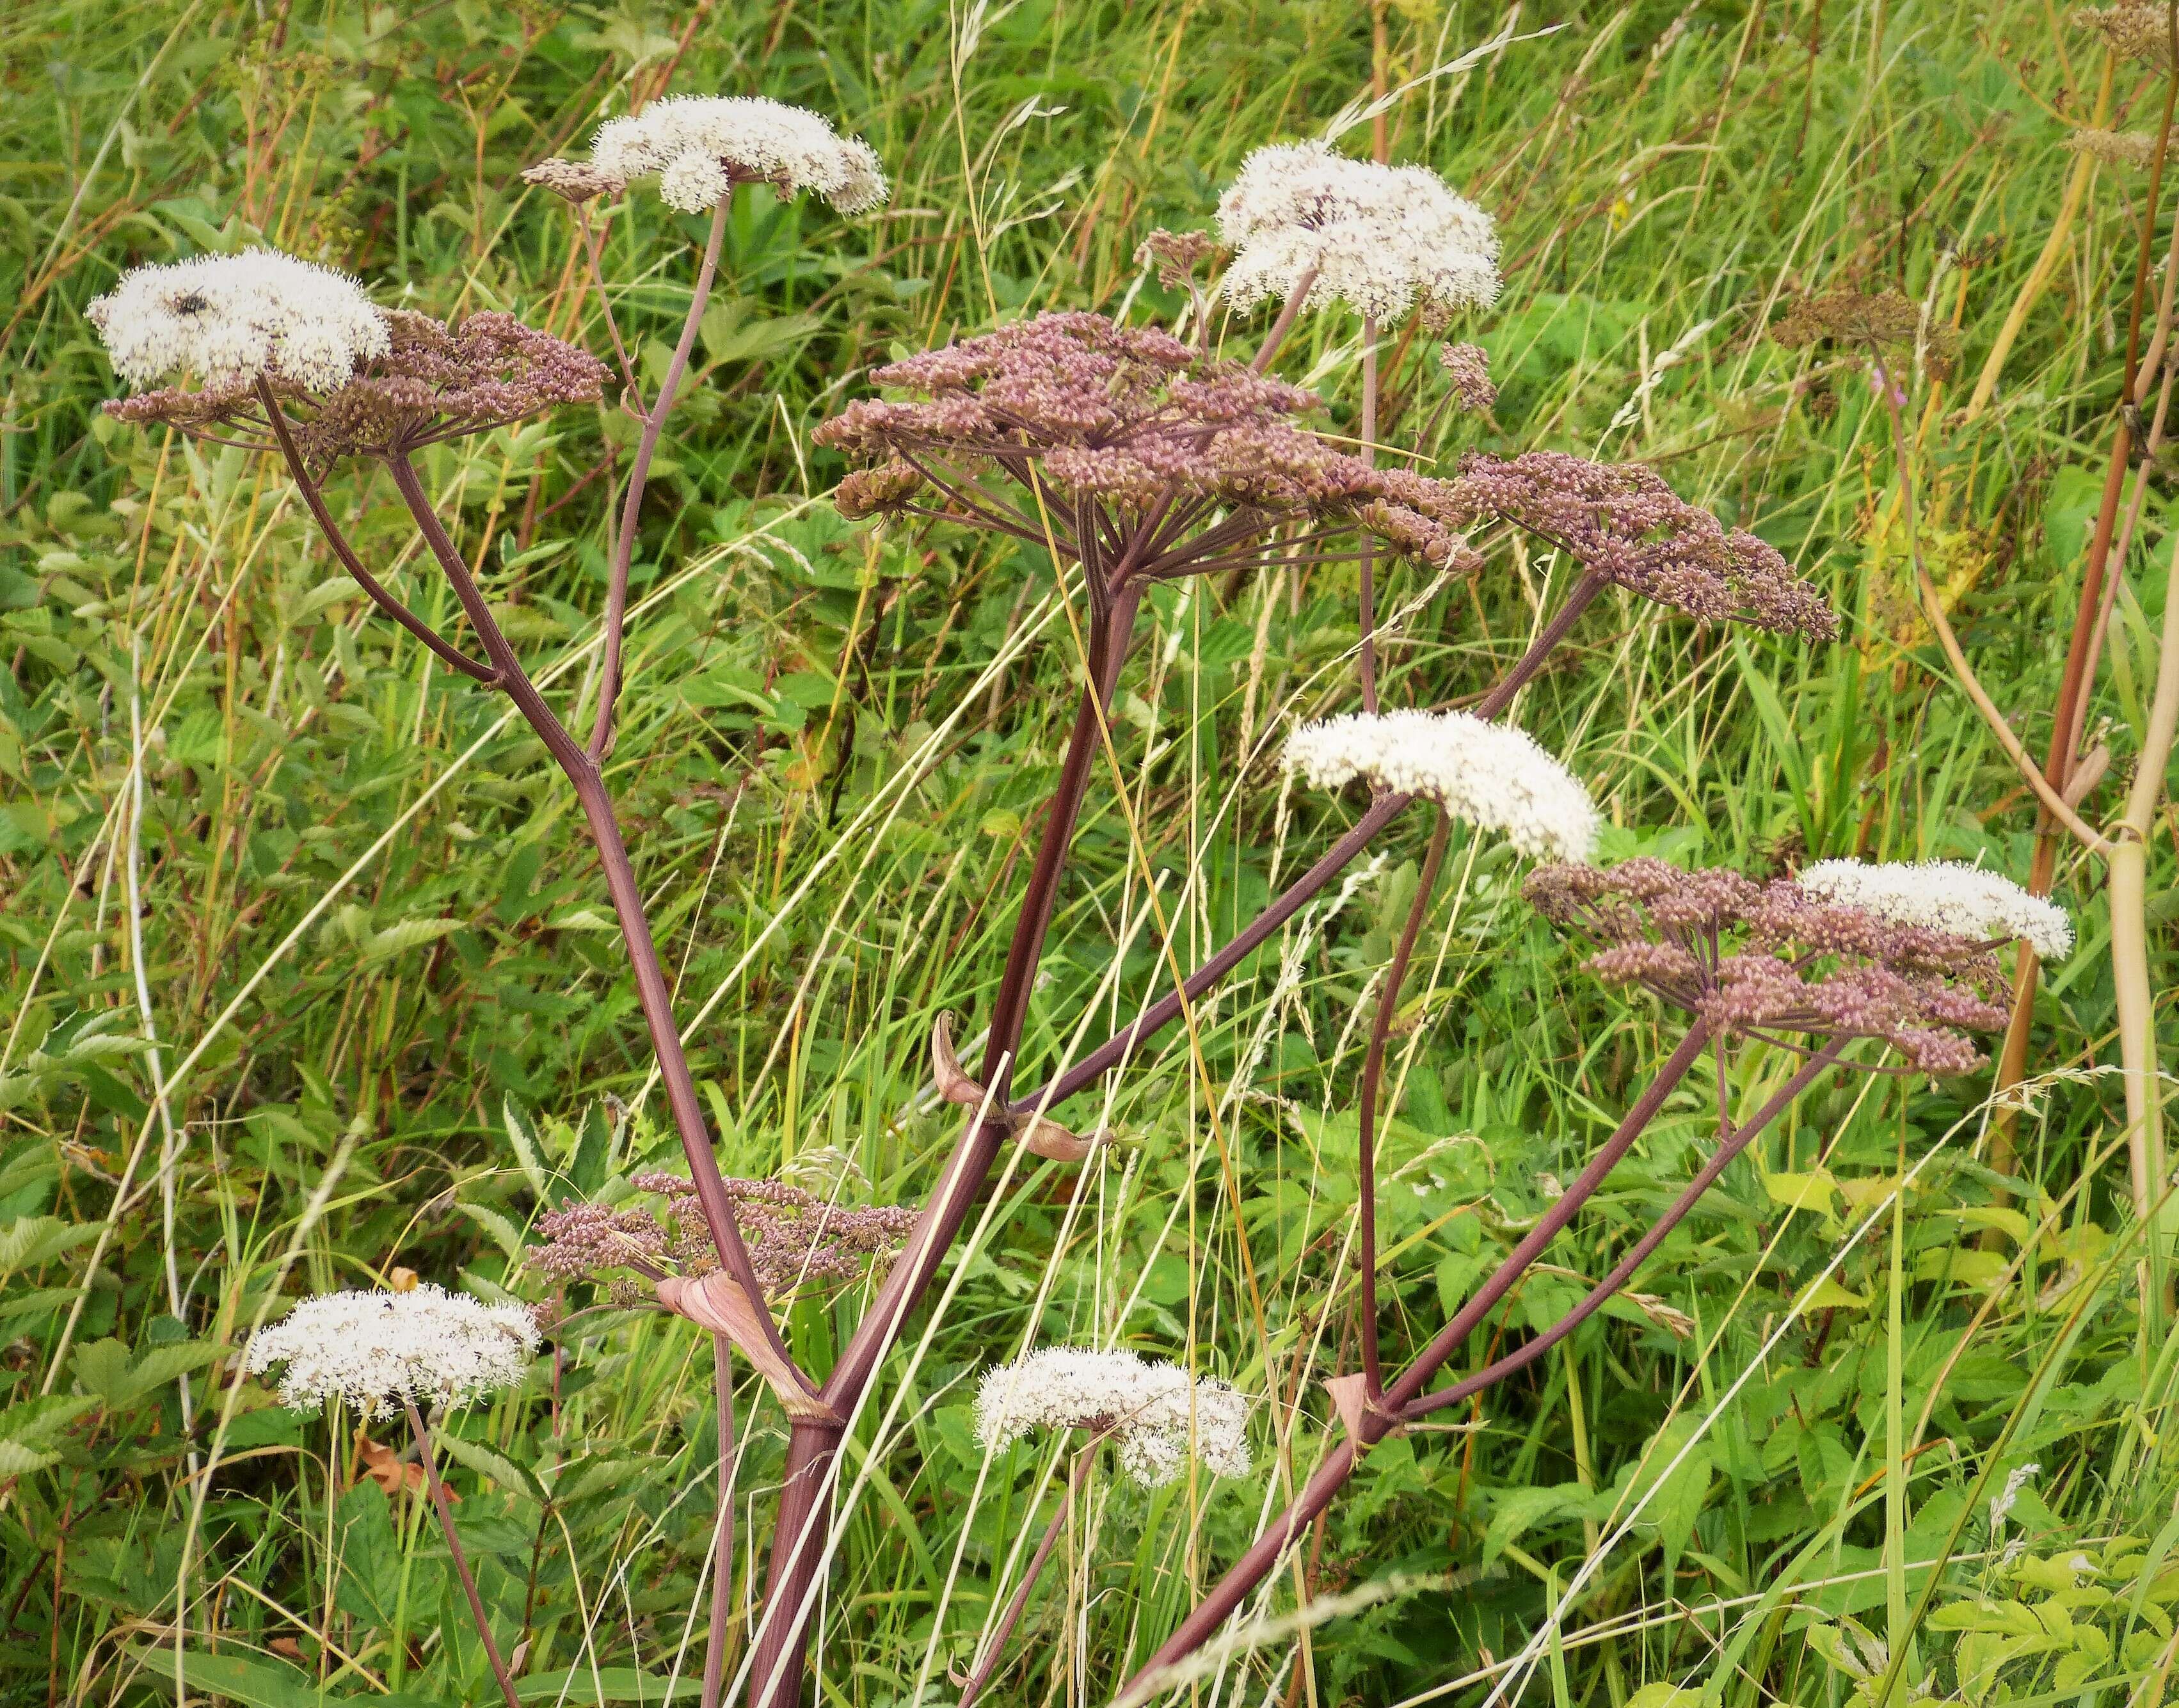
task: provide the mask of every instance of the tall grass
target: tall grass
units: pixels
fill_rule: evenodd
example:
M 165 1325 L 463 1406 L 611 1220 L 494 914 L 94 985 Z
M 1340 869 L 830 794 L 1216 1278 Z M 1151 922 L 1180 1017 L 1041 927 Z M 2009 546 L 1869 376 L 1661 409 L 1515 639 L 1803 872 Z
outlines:
M 638 91 L 756 91 L 808 102 L 860 131 L 897 179 L 892 211 L 848 228 L 745 191 L 639 547 L 614 786 L 733 1173 L 799 1167 L 878 1201 L 925 1190 L 951 1132 L 924 1042 L 987 1002 L 1082 662 L 1044 566 L 1011 546 L 841 523 L 823 497 L 837 463 L 809 442 L 876 360 L 1046 305 L 1172 312 L 1134 246 L 1203 219 L 1244 151 L 1315 132 L 1373 74 L 1368 8 L 1304 3 L 19 8 L 0 22 L 0 1694 L 9 1701 L 448 1701 L 490 1687 L 421 1507 L 368 1475 L 382 1454 L 351 1421 L 337 1434 L 267 1409 L 217 1349 L 304 1288 L 376 1284 L 401 1271 L 532 1297 L 524 1225 L 564 1192 L 612 1188 L 672 1141 L 645 1111 L 650 1068 L 572 802 L 536 743 L 378 622 L 264 462 L 115 431 L 82 315 L 120 265 L 263 239 L 413 288 L 418 306 L 513 308 L 603 349 L 565 219 L 515 173 Z M 1810 288 L 1886 282 L 1938 308 L 1964 359 L 1913 397 L 1924 547 L 1969 654 L 2033 749 L 2046 739 L 2120 369 L 2143 183 L 2062 148 L 2069 119 L 2153 113 L 2156 89 L 2041 6 L 1892 0 L 1522 12 L 1512 42 L 1469 71 L 1426 78 L 1508 15 L 1467 3 L 1394 6 L 1386 18 L 1392 153 L 1441 168 L 1501 218 L 1509 284 L 1480 326 L 1504 393 L 1468 443 L 1639 458 L 1816 576 L 1849 618 L 1838 645 L 1785 648 L 1605 602 L 1522 721 L 1594 783 L 1612 821 L 1606 849 L 1781 870 L 1809 854 L 1981 858 L 2023 876 L 2035 813 L 1916 616 L 1888 426 L 1860 364 L 1785 351 L 1764 330 Z M 2013 1173 L 1992 1173 L 1988 1079 L 1823 1093 L 1737 1166 L 1630 1295 L 1541 1365 L 1442 1427 L 1388 1441 L 1238 1635 L 1212 1656 L 1195 1700 L 1842 1701 L 1896 1669 L 1944 1694 L 2160 1700 L 2178 1595 L 2170 1462 L 2174 1343 L 2147 1339 L 2132 1287 L 2107 925 L 2091 865 L 2061 867 L 2083 947 L 2039 993 Z M 1097 1475 L 987 1700 L 1105 1700 L 1336 1429 L 1319 1382 L 1352 1355 L 1353 1083 L 1381 967 L 1416 881 L 1413 823 L 1114 1084 L 1100 1116 L 1129 1146 L 1083 1170 L 1022 1159 L 851 1435 L 817 1647 L 821 1700 L 857 1706 L 948 1700 L 1062 1494 L 1057 1453 L 986 1458 L 969 1430 L 974 1374 L 1030 1343 L 1106 1337 L 1216 1370 L 1254 1396 L 1264 1469 L 1149 1496 Z M 1162 936 L 1186 964 L 1226 937 L 1347 821 L 1270 763 L 1292 719 L 1347 706 L 1353 588 L 1338 572 L 1164 590 L 1122 685 L 1119 776 L 1092 794 L 1024 1073 L 1169 983 Z M 709 1358 L 685 1325 L 599 1319 L 531 1392 L 457 1421 L 464 1541 L 541 1700 L 658 1701 L 694 1657 L 705 1556 Z M 1528 912 L 1504 851 L 1455 841 L 1389 1078 L 1386 1296 L 1423 1338 L 1537 1213 L 1662 1052 L 1652 1015 L 1599 993 Z M 602 594 L 604 483 L 577 484 L 606 412 L 434 453 L 426 472 L 539 673 L 579 695 Z M 1501 542 L 1474 585 L 1401 572 L 1381 602 L 1387 699 L 1436 704 L 1473 693 L 1567 566 Z M 1507 1332 L 1547 1323 L 1680 1182 L 1710 1130 L 1701 1098 L 1678 1103 L 1518 1296 Z M 2093 711 L 2125 771 L 2152 667 L 2160 496 L 2127 575 Z M 742 1393 L 742 1534 L 761 1535 L 785 1430 L 753 1384 Z M 654 383 L 686 274 L 617 250 Z M 407 550 L 390 493 L 337 486 L 360 544 Z M 2168 820 L 2149 855 L 2156 985 L 2173 986 Z M 821 1366 L 853 1304 L 799 1306 L 788 1326 Z M 1390 374 L 1387 439 L 1419 423 L 1419 349 Z M 1292 353 L 1351 413 L 1353 349 Z M 1751 1108 L 1792 1071 L 1742 1057 L 1736 1107 Z

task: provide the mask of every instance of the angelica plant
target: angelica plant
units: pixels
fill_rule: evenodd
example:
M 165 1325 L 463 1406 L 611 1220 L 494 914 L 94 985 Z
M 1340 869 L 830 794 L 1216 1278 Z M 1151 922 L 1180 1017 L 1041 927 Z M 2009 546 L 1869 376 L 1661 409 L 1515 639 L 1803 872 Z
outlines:
M 727 1613 L 729 1342 L 738 1342 L 792 1409 L 823 1410 L 782 1339 L 722 1174 L 672 1010 L 671 994 L 602 767 L 613 740 L 634 548 L 656 453 L 678 396 L 717 272 L 728 213 L 738 186 L 765 183 L 785 198 L 809 190 L 844 212 L 864 212 L 884 201 L 887 187 L 873 151 L 815 114 L 767 100 L 664 100 L 600 128 L 588 162 L 545 161 L 529 177 L 573 206 L 617 362 L 623 402 L 640 422 L 610 542 L 598 669 L 587 739 L 571 732 L 578 707 L 555 708 L 535 683 L 440 516 L 414 459 L 422 449 L 601 398 L 614 370 L 575 346 L 497 312 L 449 323 L 380 307 L 355 278 L 265 250 L 132 270 L 89 314 L 130 395 L 108 404 L 118 419 L 279 455 L 336 556 L 376 604 L 449 668 L 508 697 L 574 788 L 601 864 L 716 1271 L 661 1283 L 660 1301 L 712 1331 L 717 1359 L 722 1473 L 705 1701 L 718 1700 Z M 658 391 L 645 403 L 603 275 L 593 206 L 652 181 L 670 207 L 711 213 L 687 310 Z M 383 469 L 459 606 L 472 637 L 467 646 L 425 622 L 358 552 L 323 497 L 324 480 L 353 461 Z
M 419 1403 L 444 1411 L 520 1385 L 541 1338 L 532 1313 L 519 1305 L 492 1305 L 422 1282 L 405 1292 L 330 1293 L 308 1298 L 250 1338 L 244 1362 L 256 1375 L 283 1365 L 277 1391 L 283 1404 L 307 1414 L 334 1403 L 344 1404 L 368 1420 L 398 1410 L 407 1417 L 436 1517 L 498 1689 L 508 1708 L 520 1708 L 515 1686 L 492 1633 L 471 1567 L 453 1524 L 450 1498 L 439 1470 L 426 1420 Z

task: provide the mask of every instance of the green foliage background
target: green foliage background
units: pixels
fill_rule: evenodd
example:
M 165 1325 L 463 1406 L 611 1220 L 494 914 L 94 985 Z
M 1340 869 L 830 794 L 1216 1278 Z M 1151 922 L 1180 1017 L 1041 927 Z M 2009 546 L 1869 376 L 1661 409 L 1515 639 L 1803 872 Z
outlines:
M 945 1009 L 973 1035 L 999 964 L 1079 666 L 1047 566 L 1009 542 L 847 527 L 810 434 L 878 360 L 1051 304 L 1170 315 L 1133 253 L 1155 225 L 1205 221 L 1249 147 L 1315 132 L 1367 93 L 1368 8 L 1303 0 L 21 6 L 0 19 L 0 1699 L 459 1701 L 490 1690 L 428 1527 L 365 1478 L 354 1420 L 299 1421 L 237 1375 L 231 1348 L 303 1291 L 374 1284 L 396 1270 L 536 1297 L 518 1249 L 541 1201 L 624 1189 L 668 1137 L 623 1106 L 645 1086 L 648 1050 L 573 803 L 539 744 L 370 619 L 273 467 L 100 415 L 113 382 L 82 316 L 122 266 L 274 242 L 362 273 L 385 302 L 511 309 L 602 349 L 558 205 L 520 185 L 521 167 L 658 90 L 759 91 L 819 107 L 879 150 L 897 179 L 881 217 L 843 225 L 748 192 L 639 552 L 630 689 L 612 779 L 730 1166 L 925 1191 L 953 1131 L 928 1091 L 925 1039 Z M 1848 615 L 1825 650 L 1704 632 L 1608 599 L 1522 720 L 1593 782 L 1608 849 L 1781 870 L 1807 854 L 1979 858 L 2023 876 L 2031 804 L 1912 614 L 1887 434 L 1864 367 L 1835 350 L 1788 353 L 1763 336 L 1798 293 L 1836 285 L 1934 289 L 1964 339 L 1960 371 L 1916 381 L 1926 538 L 1964 641 L 2038 752 L 2097 504 L 2143 213 L 2142 174 L 2089 170 L 2061 146 L 2105 98 L 2153 123 L 2162 87 L 2045 8 L 1845 0 L 1523 8 L 1512 45 L 1471 73 L 1419 82 L 1391 117 L 1395 157 L 1426 159 L 1490 208 L 1507 236 L 1507 291 L 1478 323 L 1504 393 L 1485 421 L 1455 421 L 1418 448 L 1640 457 L 1799 562 Z M 2161 1700 L 2175 1572 L 2172 1343 L 2138 1322 L 2112 1058 L 2108 936 L 2092 865 L 2061 870 L 2083 940 L 2039 996 L 2016 1177 L 1986 1167 L 1988 1080 L 1852 1082 L 1813 1096 L 1682 1228 L 1641 1290 L 1448 1431 L 1386 1444 L 1268 1612 L 1317 1603 L 1299 1642 L 1264 1631 L 1230 1663 L 1227 1700 L 1480 1700 L 1600 1550 L 1527 1683 L 1558 1704 L 1836 1702 L 1908 1641 L 1916 1688 L 1973 1701 Z M 998 1694 L 1020 1702 L 1105 1700 L 1336 1430 L 1317 1381 L 1337 1367 L 1366 991 L 1412 892 L 1422 823 L 1113 1085 L 1104 1115 L 1133 1144 L 1100 1169 L 1019 1167 L 848 1453 L 822 1700 L 942 1701 L 1059 1494 L 1051 1455 L 985 1459 L 969 1430 L 973 1377 L 1031 1340 L 1115 1338 L 1228 1376 L 1258 1398 L 1260 1469 L 1150 1497 L 1099 1474 Z M 1034 1073 L 1122 1022 L 1350 821 L 1352 804 L 1288 791 L 1274 762 L 1293 719 L 1351 698 L 1352 588 L 1337 573 L 1161 590 L 1122 701 L 1121 794 L 1094 794 L 1021 1070 Z M 707 1356 L 680 1324 L 601 1318 L 525 1394 L 455 1420 L 464 1533 L 541 1700 L 662 1700 L 702 1563 L 712 1435 Z M 1567 1177 L 1672 1043 L 1670 1020 L 1602 995 L 1520 903 L 1504 850 L 1457 841 L 1394 1074 L 1395 1346 L 1420 1343 Z M 427 467 L 513 634 L 579 696 L 601 596 L 604 447 L 626 419 L 575 413 L 434 455 Z M 1474 585 L 1396 576 L 1387 693 L 1433 704 L 1478 692 L 1567 567 L 1508 540 Z M 1680 1100 L 1516 1299 L 1508 1335 L 1548 1322 L 1685 1178 L 1713 1130 L 1703 1096 Z M 2094 717 L 2114 756 L 2107 810 L 2135 739 L 2167 548 L 2161 492 L 2132 560 Z M 639 195 L 606 255 L 654 377 L 684 300 L 695 228 Z M 1396 84 L 1496 34 L 1507 15 L 1463 0 L 1401 0 L 1386 17 Z M 448 621 L 382 484 L 335 494 L 365 550 Z M 1353 328 L 1329 319 L 1287 354 L 1342 418 L 1355 404 Z M 741 1521 L 761 1535 L 784 1431 L 751 1387 Z M 1420 345 L 1401 353 L 1387 437 L 1413 442 L 1442 382 Z M 2169 992 L 2173 859 L 2168 819 L 2152 863 L 2160 992 Z M 791 1334 L 821 1367 L 853 1301 L 794 1310 Z M 1760 1052 L 1737 1061 L 1743 1109 L 1790 1071 Z M 2016 305 L 2024 311 L 1985 408 L 1969 406 Z M 2002 1536 L 1986 1505 L 2027 1464 Z

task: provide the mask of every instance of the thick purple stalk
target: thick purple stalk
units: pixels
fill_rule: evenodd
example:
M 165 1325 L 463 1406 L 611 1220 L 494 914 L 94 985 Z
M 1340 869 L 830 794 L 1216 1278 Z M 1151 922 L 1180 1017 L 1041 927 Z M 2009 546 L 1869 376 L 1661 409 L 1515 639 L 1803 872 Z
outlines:
M 1569 1222 L 1658 1113 L 1671 1093 L 1697 1063 L 1711 1035 L 1697 1021 L 1591 1162 L 1487 1280 L 1386 1392 L 1384 1405 L 1361 1413 L 1358 1445 L 1365 1449 L 1382 1438 L 1432 1376 Z M 1286 1549 L 1326 1508 L 1347 1480 L 1357 1462 L 1357 1439 L 1350 1436 L 1332 1450 L 1291 1505 L 1274 1520 L 1129 1683 L 1129 1694 L 1150 1675 L 1181 1661 L 1210 1639 L 1277 1563 Z
M 1361 536 L 1358 564 L 1359 689 L 1364 711 L 1375 714 L 1379 709 L 1375 632 L 1374 559 L 1369 535 Z M 1379 379 L 1376 345 L 1378 328 L 1375 317 L 1364 316 L 1362 325 L 1360 458 L 1365 466 L 1374 466 L 1378 420 Z
M 763 1606 L 749 1672 L 750 1701 L 765 1708 L 795 1708 L 800 1699 L 808 1636 L 826 1551 L 826 1516 L 843 1429 L 839 1423 L 792 1418 L 782 1488 L 774 1524 Z
M 650 933 L 639 889 L 598 766 L 565 729 L 530 678 L 499 628 L 460 554 L 445 532 L 411 461 L 398 455 L 388 464 L 396 485 L 482 641 L 502 685 L 568 777 L 583 808 L 618 921 L 671 1110 L 691 1167 L 693 1185 L 724 1266 L 746 1292 L 774 1353 L 791 1368 L 793 1362 L 764 1304 L 766 1292 L 756 1277 L 726 1190 L 672 1012 L 670 990 Z
M 1585 1298 L 1552 1326 L 1517 1349 L 1452 1386 L 1408 1404 L 1401 1415 L 1412 1421 L 1470 1398 L 1540 1358 L 1617 1293 L 1748 1145 L 1837 1060 L 1849 1040 L 1836 1039 L 1812 1057 L 1743 1125 L 1721 1141 L 1716 1151 L 1659 1219 Z
M 733 1486 L 738 1464 L 733 1406 L 732 1347 L 726 1336 L 712 1335 L 715 1365 L 715 1412 L 717 1431 L 717 1508 L 715 1523 L 714 1557 L 705 1657 L 700 1701 L 701 1708 L 718 1708 L 723 1687 L 727 1640 L 732 1611 L 732 1580 L 734 1549 Z
M 1182 989 L 1148 1006 L 1124 1030 L 1100 1044 L 1051 1083 L 1014 1098 L 1009 1107 L 1016 1115 L 1057 1105 L 1130 1058 L 1133 1053 L 1271 936 L 1361 853 L 1413 797 L 1402 794 L 1380 795 L 1353 828 L 1238 934 L 1185 980 Z M 1607 584 L 1602 576 L 1586 572 L 1513 667 L 1476 706 L 1474 715 L 1488 720 L 1497 716 L 1541 667 L 1578 618 Z
M 989 1115 L 972 1123 L 950 1162 L 947 1173 L 820 1392 L 837 1418 L 851 1413 L 903 1322 L 931 1282 L 1014 1128 L 1002 1101 L 1064 864 L 1090 780 L 1102 729 L 1139 602 L 1139 587 L 1123 585 L 1111 599 L 1091 638 L 1090 671 L 1019 910 L 993 1012 L 982 1068 L 984 1083 L 993 1089 Z M 785 1482 L 774 1527 L 763 1617 L 752 1667 L 752 1700 L 761 1708 L 792 1708 L 799 1700 L 810 1618 L 826 1551 L 826 1514 L 842 1431 L 837 1422 L 791 1419 Z

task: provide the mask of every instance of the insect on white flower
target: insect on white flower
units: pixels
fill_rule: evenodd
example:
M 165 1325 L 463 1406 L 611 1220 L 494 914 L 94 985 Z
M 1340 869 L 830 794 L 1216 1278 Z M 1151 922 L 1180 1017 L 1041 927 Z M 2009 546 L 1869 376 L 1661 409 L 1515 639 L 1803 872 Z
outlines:
M 890 193 L 876 153 L 859 139 L 843 137 L 818 113 L 763 97 L 672 96 L 652 102 L 636 114 L 606 121 L 594 138 L 591 157 L 596 169 L 622 183 L 656 174 L 662 200 L 678 211 L 691 212 L 713 207 L 728 195 L 735 181 L 771 181 L 785 195 L 812 190 L 843 214 L 861 213 L 881 205 Z
M 988 1448 L 996 1452 L 1038 1427 L 1094 1429 L 1109 1436 L 1122 1468 L 1143 1486 L 1155 1487 L 1173 1480 L 1192 1457 L 1216 1476 L 1247 1475 L 1251 1461 L 1246 1438 L 1247 1401 L 1232 1387 L 1213 1378 L 1196 1377 L 1173 1363 L 1148 1361 L 1130 1352 L 1046 1347 L 985 1373 L 976 1403 L 975 1436 Z
M 1467 823 L 1501 835 L 1525 856 L 1579 862 L 1588 859 L 1599 828 L 1599 816 L 1583 783 L 1523 730 L 1463 713 L 1404 710 L 1377 714 L 1352 713 L 1300 728 L 1288 739 L 1284 763 L 1317 788 L 1335 788 L 1360 777 L 1383 789 L 1429 797 Z
M 85 311 L 123 380 L 140 392 L 173 375 L 187 373 L 213 388 L 240 387 L 266 376 L 322 394 L 337 389 L 365 361 L 387 353 L 391 338 L 386 317 L 353 277 L 276 250 L 259 249 L 230 255 L 210 255 L 134 268 Z
M 1286 297 L 1314 270 L 1306 306 L 1343 300 L 1359 313 L 1386 321 L 1419 305 L 1428 320 L 1440 325 L 1462 307 L 1489 305 L 1499 293 L 1499 240 L 1490 215 L 1453 191 L 1435 173 L 1418 165 L 1396 167 L 1350 159 L 1319 140 L 1262 147 L 1250 155 L 1218 205 L 1220 239 L 1236 253 L 1220 288 L 1238 305 Z
M 1995 872 L 1957 861 L 1873 864 L 1851 859 L 1830 859 L 1814 864 L 1797 875 L 1799 886 L 1810 894 L 1841 904 L 1858 907 L 1897 924 L 1922 926 L 1979 941 L 2024 938 L 2043 959 L 2061 959 L 2072 949 L 2075 932 L 2065 910 Z
M 519 1305 L 487 1304 L 425 1282 L 403 1293 L 339 1292 L 305 1299 L 279 1322 L 259 1331 L 250 1341 L 245 1365 L 251 1374 L 262 1374 L 276 1363 L 287 1365 L 277 1387 L 281 1402 L 294 1409 L 308 1413 L 336 1398 L 370 1418 L 394 1412 L 405 1400 L 458 1406 L 519 1383 L 540 1337 L 531 1313 Z

